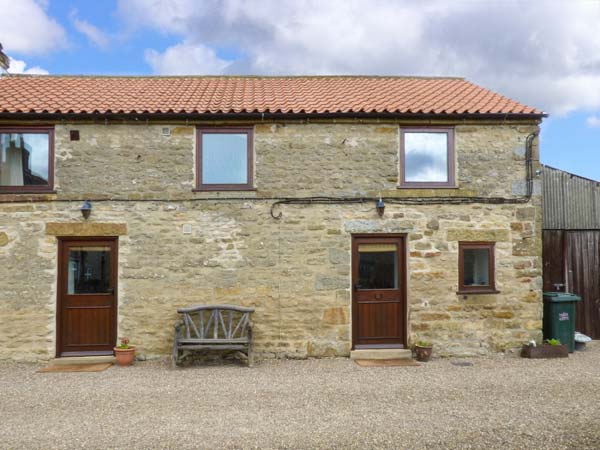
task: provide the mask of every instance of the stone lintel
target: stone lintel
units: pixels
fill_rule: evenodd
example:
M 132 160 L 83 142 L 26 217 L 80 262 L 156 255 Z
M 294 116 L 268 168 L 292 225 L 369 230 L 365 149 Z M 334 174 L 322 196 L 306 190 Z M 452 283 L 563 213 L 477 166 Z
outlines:
M 503 229 L 448 229 L 447 234 L 447 241 L 461 241 L 470 242 L 478 241 L 501 242 L 506 242 L 510 241 L 510 231 Z
M 112 236 L 127 235 L 127 225 L 123 223 L 109 223 L 87 222 L 50 222 L 46 224 L 46 234 L 56 236 L 79 236 L 83 237 L 96 236 Z

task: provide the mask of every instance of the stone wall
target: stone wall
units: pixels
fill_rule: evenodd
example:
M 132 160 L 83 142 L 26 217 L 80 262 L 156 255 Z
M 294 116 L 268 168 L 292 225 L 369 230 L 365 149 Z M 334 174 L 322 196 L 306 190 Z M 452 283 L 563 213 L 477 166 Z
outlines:
M 344 196 L 382 194 L 387 196 L 434 195 L 427 190 L 397 189 L 399 132 L 398 124 L 259 124 L 255 126 L 255 192 L 241 195 L 252 197 Z M 147 198 L 172 200 L 203 197 L 232 196 L 226 193 L 193 193 L 195 168 L 195 135 L 193 126 L 171 126 L 171 136 L 162 136 L 162 125 L 72 125 L 56 125 L 56 188 L 58 199 L 82 198 L 87 195 L 136 200 Z M 469 195 L 502 196 L 523 193 L 525 137 L 538 127 L 534 125 L 467 125 L 455 126 L 458 189 L 436 189 L 435 195 Z M 69 141 L 69 132 L 72 128 L 80 131 L 80 141 Z
M 456 127 L 459 189 L 397 191 L 397 125 L 321 124 L 263 124 L 256 127 L 256 191 L 236 194 L 193 193 L 194 128 L 173 125 L 171 138 L 160 136 L 160 125 L 95 125 L 74 124 L 56 126 L 56 196 L 32 197 L 33 202 L 0 203 L 0 358 L 32 359 L 53 357 L 55 340 L 57 233 L 68 234 L 69 224 L 84 224 L 79 212 L 80 200 L 89 196 L 94 204 L 90 224 L 111 223 L 126 234 L 119 237 L 119 335 L 127 335 L 149 355 L 169 354 L 176 307 L 198 303 L 234 303 L 254 306 L 258 353 L 292 357 L 348 355 L 351 345 L 351 233 L 405 233 L 408 237 L 408 323 L 411 342 L 417 337 L 434 341 L 440 354 L 482 354 L 516 347 L 524 341 L 541 338 L 541 215 L 539 195 L 526 205 L 450 205 L 408 206 L 388 204 L 383 218 L 378 217 L 373 204 L 297 205 L 277 206 L 283 217 L 278 221 L 270 217 L 271 198 L 316 195 L 425 195 L 481 195 L 510 196 L 522 189 L 524 176 L 524 138 L 536 125 L 461 125 Z M 492 240 L 496 243 L 496 276 L 498 295 L 458 296 L 458 240 Z M 81 142 L 68 141 L 68 129 L 80 129 Z M 190 235 L 181 231 L 188 223 L 193 228 Z M 213 198 L 234 195 L 243 199 Z

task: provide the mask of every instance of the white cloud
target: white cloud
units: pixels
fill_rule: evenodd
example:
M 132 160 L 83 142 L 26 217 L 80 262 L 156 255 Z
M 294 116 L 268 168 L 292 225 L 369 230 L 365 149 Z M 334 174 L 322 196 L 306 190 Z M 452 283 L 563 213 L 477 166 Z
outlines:
M 25 61 L 14 59 L 9 57 L 10 61 L 10 65 L 8 71 L 11 74 L 40 74 L 44 75 L 49 73 L 48 71 L 38 66 L 30 67 L 32 68 L 27 68 L 27 64 Z
M 70 14 L 70 18 L 76 30 L 82 34 L 93 44 L 101 48 L 106 48 L 109 43 L 109 39 L 105 33 L 98 28 L 92 24 L 85 20 L 79 19 L 77 11 L 73 10 Z
M 200 9 L 194 0 L 119 0 L 119 15 L 133 27 L 147 27 L 178 36 L 189 54 L 196 45 L 205 54 L 209 49 L 234 49 L 241 55 L 229 64 L 207 64 L 187 65 L 185 70 L 219 73 L 292 74 L 368 74 L 459 75 L 554 114 L 562 114 L 576 109 L 600 107 L 600 2 L 588 1 L 519 0 L 507 2 L 498 0 L 449 2 L 444 0 L 433 0 L 426 2 L 400 2 L 396 0 L 377 0 L 367 3 L 361 0 L 299 0 L 292 2 L 273 0 L 206 0 Z M 152 65 L 160 73 L 161 67 Z M 161 55 L 149 50 L 150 55 Z
M 58 22 L 49 16 L 45 10 L 47 6 L 45 2 L 30 0 L 0 0 L 0 40 L 6 52 L 29 54 L 39 54 L 58 49 L 66 46 L 66 35 L 64 30 Z
M 218 57 L 215 51 L 200 44 L 193 45 L 183 42 L 183 43 L 167 48 L 162 54 L 154 50 L 147 50 L 145 54 L 145 58 L 152 68 L 155 73 L 167 75 L 207 74 L 222 73 L 229 66 L 230 62 Z
M 586 120 L 586 124 L 590 127 L 600 127 L 600 117 L 593 115 L 594 116 L 589 116 Z

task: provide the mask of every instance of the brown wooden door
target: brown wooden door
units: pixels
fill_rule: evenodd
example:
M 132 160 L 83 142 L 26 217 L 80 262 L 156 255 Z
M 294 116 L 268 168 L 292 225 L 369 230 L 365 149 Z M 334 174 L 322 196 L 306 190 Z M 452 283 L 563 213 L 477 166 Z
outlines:
M 565 231 L 561 230 L 543 230 L 543 237 L 543 292 L 564 291 L 566 287 L 565 272 L 565 238 L 564 240 Z
M 600 339 L 600 231 L 570 231 L 566 232 L 567 290 L 578 295 L 583 299 L 576 304 L 576 331 L 580 331 L 594 339 Z
M 352 278 L 353 304 L 352 308 L 353 334 L 353 348 L 406 348 L 406 293 L 405 240 L 403 236 L 368 235 L 353 236 L 352 245 Z
M 95 355 L 112 355 L 116 340 L 117 302 L 117 238 L 77 238 L 77 239 L 59 239 L 58 302 L 57 313 L 57 357 Z

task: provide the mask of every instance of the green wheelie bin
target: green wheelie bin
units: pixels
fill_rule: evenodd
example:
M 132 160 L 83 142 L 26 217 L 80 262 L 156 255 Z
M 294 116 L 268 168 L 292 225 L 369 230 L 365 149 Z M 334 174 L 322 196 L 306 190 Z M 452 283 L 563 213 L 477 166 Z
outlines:
M 575 326 L 576 302 L 580 301 L 581 297 L 571 293 L 559 292 L 545 292 L 543 295 L 544 304 L 543 315 L 543 334 L 544 340 L 549 339 L 558 339 L 563 344 L 567 345 L 569 353 L 574 352 L 575 346 L 574 338 Z

